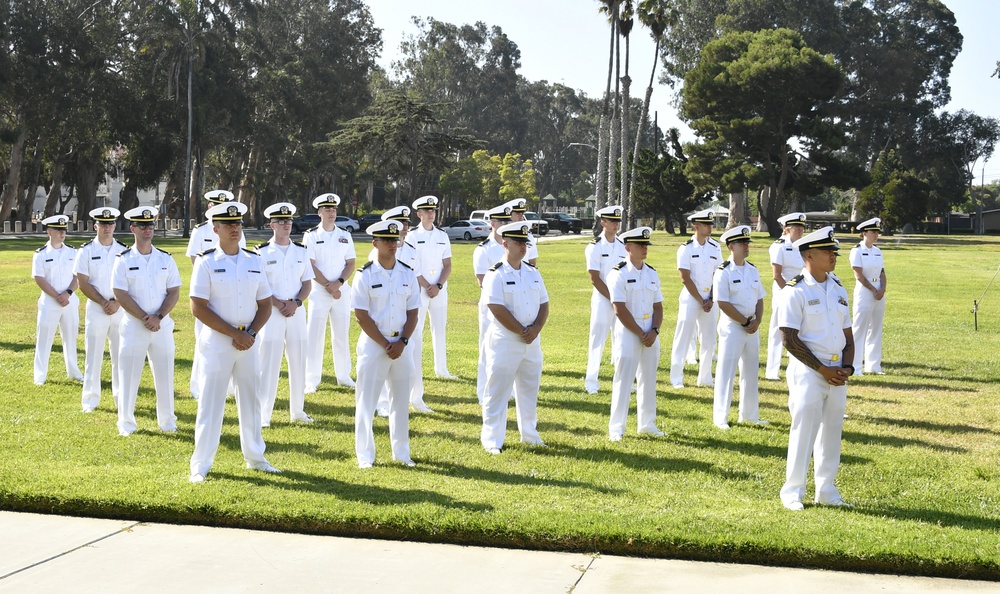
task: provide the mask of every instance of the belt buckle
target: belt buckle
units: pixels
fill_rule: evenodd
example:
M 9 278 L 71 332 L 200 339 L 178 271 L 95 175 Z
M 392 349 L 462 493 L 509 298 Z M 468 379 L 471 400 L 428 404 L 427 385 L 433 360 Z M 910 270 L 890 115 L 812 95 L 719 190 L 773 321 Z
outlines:
M 399 332 L 398 332 L 395 331 L 390 334 L 390 337 L 395 337 L 399 336 Z
M 839 360 L 840 359 L 840 355 L 836 354 L 834 354 L 831 359 L 831 361 L 835 362 Z
M 238 330 L 243 331 L 246 329 L 246 326 L 242 325 L 237 326 L 237 328 Z

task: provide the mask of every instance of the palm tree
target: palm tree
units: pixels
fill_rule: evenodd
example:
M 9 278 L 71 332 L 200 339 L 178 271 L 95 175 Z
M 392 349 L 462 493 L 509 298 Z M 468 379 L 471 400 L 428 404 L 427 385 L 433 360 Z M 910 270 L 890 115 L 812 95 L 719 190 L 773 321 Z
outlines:
M 620 193 L 619 202 L 622 206 L 626 216 L 627 226 L 631 227 L 634 221 L 628 188 L 630 161 L 628 157 L 628 129 L 630 105 L 630 89 L 631 79 L 629 75 L 630 47 L 630 34 L 634 23 L 633 14 L 633 0 L 624 0 L 619 18 L 619 26 L 620 34 L 625 43 L 625 61 L 624 74 L 620 79 L 622 87 L 620 103 L 620 141 L 621 145 L 620 156 Z
M 596 200 L 596 208 L 603 208 L 613 193 L 613 165 L 609 168 L 609 162 L 613 163 L 613 159 L 609 157 L 609 153 L 614 153 L 610 148 L 612 144 L 609 133 L 613 126 L 614 117 L 613 113 L 609 115 L 609 105 L 611 101 L 611 84 L 614 72 L 616 43 L 618 35 L 618 22 L 617 18 L 620 0 L 599 0 L 600 6 L 599 11 L 608 15 L 611 26 L 607 82 L 603 101 L 599 129 L 597 159 Z M 608 191 L 610 177 L 612 192 Z

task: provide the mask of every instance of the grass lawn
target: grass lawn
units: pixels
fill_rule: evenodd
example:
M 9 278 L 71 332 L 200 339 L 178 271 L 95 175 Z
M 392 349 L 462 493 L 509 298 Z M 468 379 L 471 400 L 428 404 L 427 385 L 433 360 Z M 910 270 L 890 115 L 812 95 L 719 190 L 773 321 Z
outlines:
M 784 510 L 777 495 L 784 478 L 789 419 L 786 384 L 761 379 L 761 415 L 772 425 L 719 431 L 712 424 L 712 389 L 695 387 L 695 369 L 688 366 L 685 390 L 673 390 L 668 381 L 669 351 L 680 285 L 674 266 L 679 238 L 657 233 L 647 261 L 660 271 L 666 294 L 658 394 L 659 425 L 669 436 L 660 439 L 635 435 L 634 405 L 623 442 L 608 442 L 611 365 L 602 368 L 602 392 L 591 397 L 583 391 L 590 292 L 582 256 L 586 237 L 540 244 L 540 266 L 550 294 L 551 317 L 541 336 L 545 360 L 539 404 L 539 429 L 548 449 L 518 445 L 512 406 L 507 448 L 501 456 L 489 456 L 479 445 L 480 413 L 475 394 L 477 290 L 471 270 L 472 244 L 455 244 L 449 318 L 449 367 L 461 380 L 436 380 L 429 341 L 424 351 L 426 401 L 437 413 L 411 416 L 411 445 L 416 469 L 390 463 L 386 419 L 376 420 L 376 467 L 358 471 L 353 446 L 353 391 L 334 386 L 329 351 L 320 393 L 307 397 L 306 410 L 318 421 L 310 426 L 287 423 L 286 379 L 282 377 L 274 423 L 265 432 L 269 460 L 285 473 L 271 476 L 245 469 L 239 447 L 234 404 L 230 402 L 218 457 L 205 485 L 187 482 L 196 405 L 188 396 L 193 338 L 187 295 L 191 267 L 179 238 L 155 242 L 175 255 L 184 284 L 176 316 L 176 407 L 180 432 L 168 436 L 157 431 L 151 378 L 146 370 L 136 411 L 140 430 L 129 438 L 118 438 L 106 359 L 104 399 L 95 414 L 80 413 L 80 385 L 65 379 L 57 337 L 46 386 L 31 384 L 37 288 L 30 277 L 31 254 L 45 240 L 0 240 L 0 400 L 0 509 L 437 542 L 994 579 L 1000 578 L 1000 285 L 988 292 L 975 333 L 970 309 L 1000 265 L 1000 238 L 888 237 L 882 244 L 889 282 L 885 340 L 885 376 L 866 376 L 851 382 L 838 487 L 854 510 L 808 506 L 799 514 Z M 768 278 L 766 237 L 754 242 L 750 258 Z M 854 284 L 845 250 L 837 271 L 850 293 Z M 76 340 L 83 366 L 83 328 Z M 360 329 L 352 324 L 352 346 Z

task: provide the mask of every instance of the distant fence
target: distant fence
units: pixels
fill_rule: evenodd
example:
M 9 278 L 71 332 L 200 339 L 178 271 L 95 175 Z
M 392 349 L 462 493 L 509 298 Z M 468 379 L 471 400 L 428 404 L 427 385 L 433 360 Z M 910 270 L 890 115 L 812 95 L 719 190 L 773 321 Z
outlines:
M 31 221 L 25 224 L 20 221 L 4 221 L 2 234 L 25 234 L 44 233 L 44 226 L 38 221 Z M 156 224 L 156 231 L 179 231 L 183 230 L 183 219 L 157 219 Z M 85 233 L 93 230 L 93 222 L 78 221 L 70 224 L 68 231 Z M 119 219 L 115 232 L 127 232 L 129 228 L 128 221 Z M 198 222 L 191 220 L 188 228 L 193 228 Z

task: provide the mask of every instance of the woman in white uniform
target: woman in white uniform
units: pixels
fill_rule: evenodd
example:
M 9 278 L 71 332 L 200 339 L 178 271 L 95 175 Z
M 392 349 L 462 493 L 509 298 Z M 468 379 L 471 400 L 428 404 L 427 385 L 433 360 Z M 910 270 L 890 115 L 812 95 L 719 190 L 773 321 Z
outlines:
M 882 344 L 885 307 L 886 276 L 881 250 L 875 246 L 880 234 L 881 218 L 875 217 L 857 226 L 862 241 L 850 251 L 850 261 L 856 281 L 854 290 L 852 331 L 856 342 L 854 365 L 854 375 L 860 376 L 864 372 L 882 374 Z

